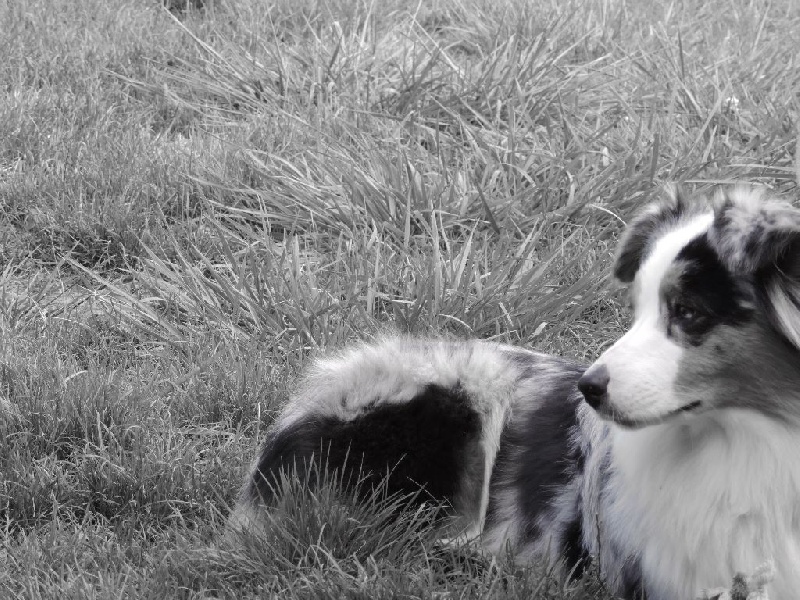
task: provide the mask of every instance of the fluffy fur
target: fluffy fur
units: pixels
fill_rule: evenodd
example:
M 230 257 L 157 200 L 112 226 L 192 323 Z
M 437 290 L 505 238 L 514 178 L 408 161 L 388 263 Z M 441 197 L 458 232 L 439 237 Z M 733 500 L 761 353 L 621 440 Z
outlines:
M 708 198 L 687 199 L 679 189 L 670 189 L 662 201 L 644 210 L 628 229 L 619 246 L 615 276 L 630 286 L 634 315 L 633 327 L 588 368 L 564 359 L 482 341 L 457 342 L 394 338 L 319 361 L 275 424 L 249 474 L 231 521 L 235 527 L 254 527 L 273 495 L 280 470 L 305 465 L 312 459 L 346 470 L 350 464 L 389 479 L 390 491 L 424 490 L 417 498 L 444 501 L 460 519 L 458 526 L 494 552 L 512 544 L 520 560 L 543 559 L 573 575 L 595 559 L 610 588 L 627 599 L 646 593 L 648 600 L 690 599 L 708 589 L 729 585 L 735 572 L 751 573 L 767 560 L 775 561 L 776 574 L 770 590 L 772 600 L 791 600 L 800 588 L 800 278 L 800 211 L 751 188 L 727 188 Z

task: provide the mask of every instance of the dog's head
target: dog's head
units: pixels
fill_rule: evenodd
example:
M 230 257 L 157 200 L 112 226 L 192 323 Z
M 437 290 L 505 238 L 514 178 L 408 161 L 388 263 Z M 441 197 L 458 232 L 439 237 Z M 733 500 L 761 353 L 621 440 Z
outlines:
M 644 210 L 629 226 L 619 246 L 613 274 L 629 285 L 635 320 L 630 330 L 600 357 L 582 377 L 578 385 L 589 403 L 603 416 L 631 428 L 660 423 L 676 415 L 730 407 L 749 408 L 780 418 L 800 418 L 800 211 L 756 188 L 721 188 L 714 197 L 687 198 L 679 188 L 667 188 L 664 199 Z

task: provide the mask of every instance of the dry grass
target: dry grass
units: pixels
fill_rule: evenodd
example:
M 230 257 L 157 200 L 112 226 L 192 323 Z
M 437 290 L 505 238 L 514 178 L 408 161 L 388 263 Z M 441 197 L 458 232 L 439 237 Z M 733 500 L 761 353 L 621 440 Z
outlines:
M 414 514 L 386 541 L 385 500 L 361 506 L 310 495 L 292 481 L 286 513 L 268 537 L 220 547 L 214 541 L 259 439 L 310 353 L 386 330 L 495 338 L 580 358 L 592 357 L 624 328 L 626 315 L 607 276 L 611 249 L 624 220 L 667 179 L 699 186 L 744 178 L 794 193 L 800 9 L 793 0 L 649 2 L 557 0 L 385 0 L 311 0 L 172 2 L 172 12 L 146 0 L 36 0 L 0 4 L 0 255 L 0 596 L 30 598 L 389 597 L 606 598 L 592 577 L 565 591 L 538 572 L 460 550 L 437 550 L 425 515 Z

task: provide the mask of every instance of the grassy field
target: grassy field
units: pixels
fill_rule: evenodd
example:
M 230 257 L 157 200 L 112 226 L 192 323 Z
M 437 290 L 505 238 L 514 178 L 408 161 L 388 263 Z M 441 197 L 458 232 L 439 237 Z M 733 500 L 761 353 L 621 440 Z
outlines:
M 756 182 L 796 195 L 794 159 L 798 117 L 800 5 L 793 0 L 684 0 L 680 2 L 596 0 L 206 0 L 204 7 L 173 1 L 172 11 L 148 0 L 7 0 L 0 2 L 0 436 L 0 598 L 609 598 L 592 576 L 566 589 L 538 570 L 483 557 L 470 549 L 439 549 L 425 513 L 412 513 L 401 525 L 386 523 L 387 504 L 356 505 L 293 484 L 269 537 L 221 545 L 222 524 L 259 441 L 310 355 L 385 331 L 485 337 L 588 360 L 623 330 L 627 318 L 620 293 L 607 277 L 613 245 L 624 221 L 666 181 L 681 180 L 694 187 L 735 180 Z

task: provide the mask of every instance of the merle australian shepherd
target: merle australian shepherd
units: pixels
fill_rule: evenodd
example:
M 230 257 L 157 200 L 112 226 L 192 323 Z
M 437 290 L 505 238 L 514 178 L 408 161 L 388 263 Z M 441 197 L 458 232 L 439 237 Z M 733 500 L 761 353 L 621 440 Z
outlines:
M 775 575 L 769 589 L 772 600 L 800 598 L 800 211 L 753 188 L 726 188 L 709 197 L 686 198 L 679 189 L 671 189 L 630 224 L 617 252 L 614 274 L 629 287 L 635 319 L 630 330 L 588 367 L 568 360 L 495 343 L 394 338 L 319 360 L 275 423 L 246 481 L 231 523 L 241 528 L 254 524 L 274 494 L 279 471 L 318 460 L 328 466 L 387 473 L 390 492 L 425 491 L 421 496 L 444 501 L 458 515 L 464 530 L 493 552 L 512 545 L 519 560 L 543 560 L 572 574 L 594 559 L 609 587 L 622 597 L 655 600 L 689 600 L 706 589 L 729 585 L 735 572 L 751 572 L 766 561 L 774 561 Z

